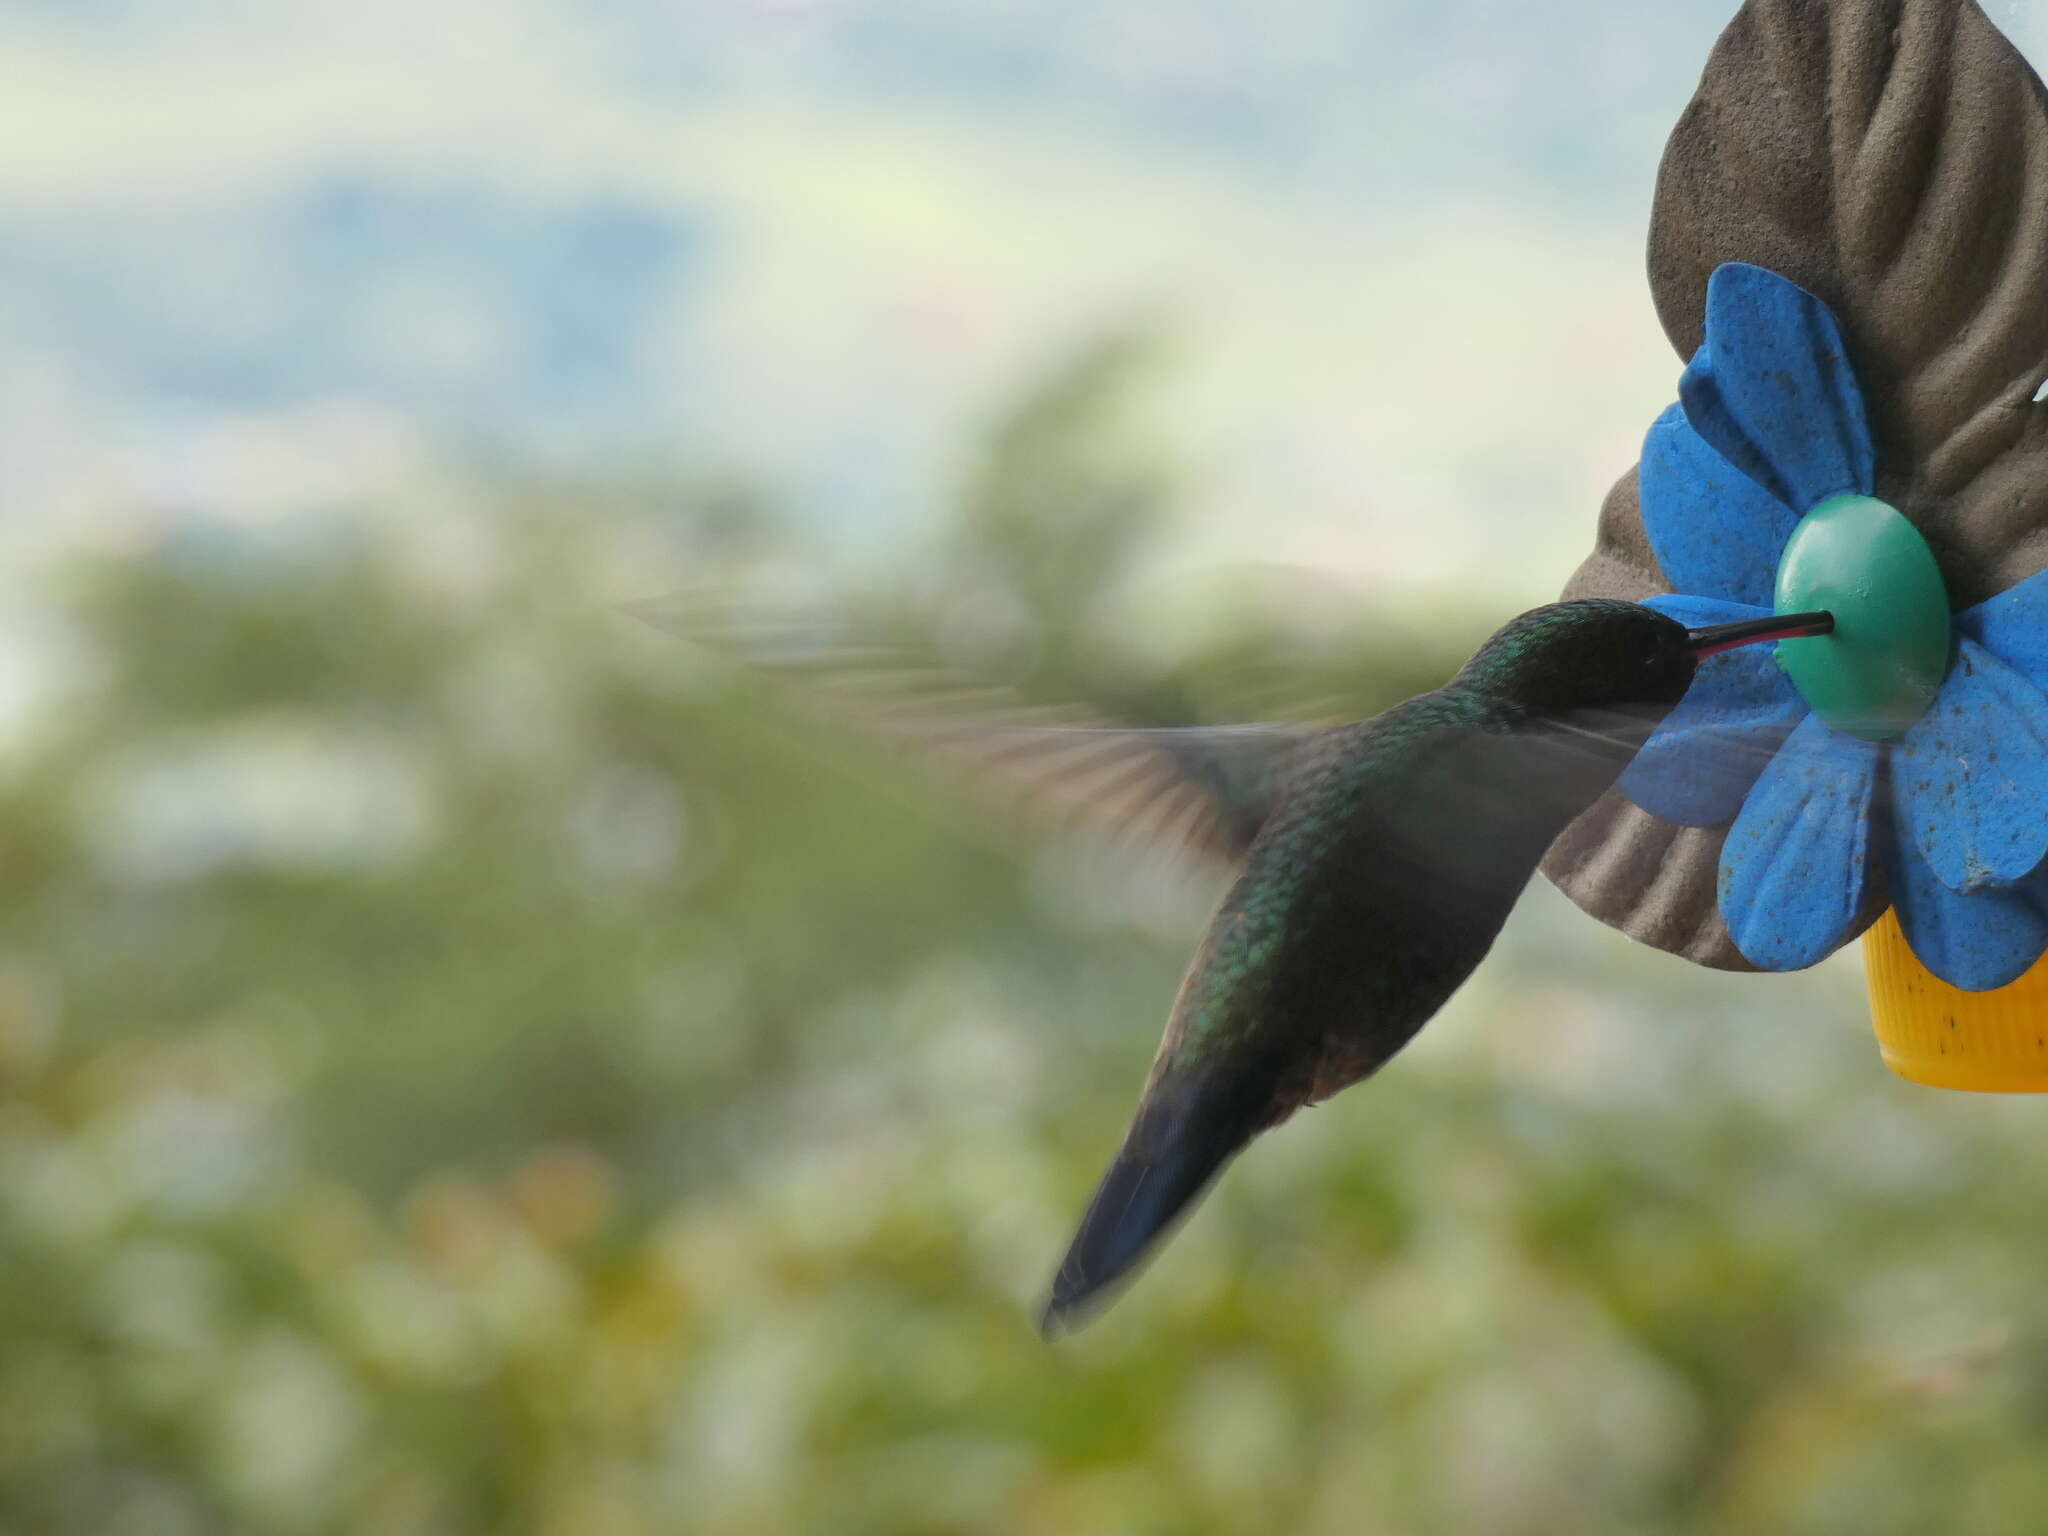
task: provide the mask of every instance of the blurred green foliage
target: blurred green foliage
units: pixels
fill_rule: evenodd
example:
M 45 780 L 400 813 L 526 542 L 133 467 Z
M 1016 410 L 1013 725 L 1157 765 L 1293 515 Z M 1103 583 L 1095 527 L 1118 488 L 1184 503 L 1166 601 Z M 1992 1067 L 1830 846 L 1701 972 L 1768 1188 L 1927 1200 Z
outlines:
M 39 643 L 51 684 L 21 721 L 0 770 L 0 1529 L 103 1533 L 1464 1532 L 2030 1532 L 2048 1503 L 2048 1332 L 2041 1324 L 2043 1122 L 2037 1105 L 1934 1094 L 1886 1078 L 1863 1031 L 1854 969 L 1772 979 L 1717 977 L 1628 946 L 1539 889 L 1446 1019 L 1379 1079 L 1262 1141 L 1161 1261 L 1098 1327 L 1053 1347 L 1032 1332 L 1032 1306 L 1127 1112 L 1206 899 L 1090 859 L 1084 839 L 990 840 L 895 752 L 617 611 L 669 583 L 742 594 L 806 585 L 805 565 L 746 499 L 432 480 L 379 504 L 257 527 L 192 520 L 135 550 L 69 558 L 53 573 Z M 1163 719 L 1285 687 L 1370 710 L 1440 679 L 1491 619 L 1447 613 L 1434 635 L 1403 634 L 1254 584 L 1216 589 L 1218 619 L 1177 635 L 1146 628 L 1145 545 L 1174 484 L 1121 421 L 1146 345 L 1127 337 L 1084 355 L 998 426 L 928 567 L 827 583 L 854 613 L 1031 692 Z

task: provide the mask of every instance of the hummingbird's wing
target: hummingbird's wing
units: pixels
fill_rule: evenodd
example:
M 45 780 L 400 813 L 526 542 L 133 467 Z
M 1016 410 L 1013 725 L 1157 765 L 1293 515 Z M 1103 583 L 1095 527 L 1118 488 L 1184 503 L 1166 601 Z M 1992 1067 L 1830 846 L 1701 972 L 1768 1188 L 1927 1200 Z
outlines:
M 955 753 L 1011 786 L 1032 808 L 1094 820 L 1120 840 L 1140 846 L 1169 846 L 1230 862 L 1240 859 L 1267 818 L 1285 782 L 1287 761 L 1310 733 L 1300 728 L 1269 725 L 1145 728 L 1098 724 L 1036 725 L 952 719 L 920 722 L 915 732 L 925 743 Z
M 1133 852 L 1164 849 L 1232 863 L 1242 857 L 1285 787 L 1289 760 L 1318 728 L 1291 724 L 1149 727 L 1120 723 L 1080 707 L 1037 705 L 1009 689 L 981 683 L 901 649 L 848 645 L 812 624 L 755 617 L 743 625 L 707 618 L 700 608 L 664 598 L 626 611 L 787 685 L 804 705 L 866 735 L 910 746 L 928 767 L 964 769 L 969 792 L 1045 823 L 1083 823 Z

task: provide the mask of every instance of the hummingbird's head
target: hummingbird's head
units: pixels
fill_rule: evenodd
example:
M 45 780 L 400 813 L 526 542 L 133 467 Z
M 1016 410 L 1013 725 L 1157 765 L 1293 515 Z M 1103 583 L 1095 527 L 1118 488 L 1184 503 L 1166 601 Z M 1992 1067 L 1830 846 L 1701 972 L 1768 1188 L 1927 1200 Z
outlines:
M 1609 599 L 1587 599 L 1541 606 L 1512 620 L 1485 643 L 1460 672 L 1457 683 L 1504 705 L 1543 716 L 1561 716 L 1584 710 L 1625 709 L 1661 715 L 1685 695 L 1701 658 L 1732 647 L 1797 636 L 1828 633 L 1833 617 L 1823 613 L 1778 615 L 1696 630 L 1644 605 Z

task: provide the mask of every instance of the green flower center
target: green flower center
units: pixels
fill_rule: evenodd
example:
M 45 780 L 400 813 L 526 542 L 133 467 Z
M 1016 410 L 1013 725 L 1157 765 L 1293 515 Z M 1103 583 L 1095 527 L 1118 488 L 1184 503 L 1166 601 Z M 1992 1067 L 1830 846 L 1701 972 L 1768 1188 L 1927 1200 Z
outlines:
M 1775 605 L 1780 614 L 1825 608 L 1836 616 L 1832 634 L 1781 641 L 1776 648 L 1779 665 L 1814 711 L 1836 729 L 1868 740 L 1884 740 L 1900 734 L 1922 716 L 1937 694 L 1950 661 L 1951 613 L 1940 571 L 1924 538 L 1893 506 L 1871 497 L 1842 494 L 1822 502 L 1802 517 L 1786 546 L 1776 574 Z

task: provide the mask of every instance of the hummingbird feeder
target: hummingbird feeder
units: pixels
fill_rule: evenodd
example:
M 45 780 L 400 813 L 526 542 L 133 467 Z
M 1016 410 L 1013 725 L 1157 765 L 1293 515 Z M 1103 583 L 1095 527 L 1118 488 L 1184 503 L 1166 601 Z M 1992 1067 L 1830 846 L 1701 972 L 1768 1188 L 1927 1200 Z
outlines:
M 1582 908 L 1648 942 L 1710 966 L 1771 971 L 1805 968 L 1862 935 L 1874 1019 L 1885 1061 L 1905 1078 L 1950 1088 L 2048 1092 L 2048 480 L 2048 100 L 2038 78 L 1972 0 L 1748 0 L 1723 37 L 1664 155 L 1650 237 L 1650 277 L 1661 320 L 1687 364 L 1675 403 L 1650 428 L 1638 467 L 1608 497 L 1596 547 L 1565 595 L 1632 597 L 1693 626 L 1824 607 L 1836 615 L 1833 633 L 1714 656 L 1611 793 L 1554 845 L 1545 870 Z

